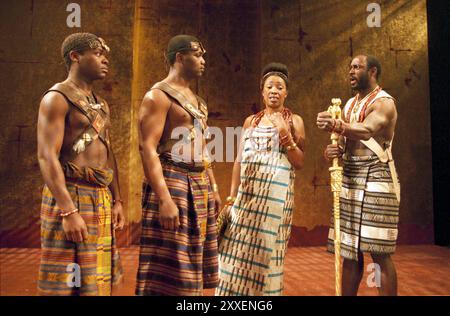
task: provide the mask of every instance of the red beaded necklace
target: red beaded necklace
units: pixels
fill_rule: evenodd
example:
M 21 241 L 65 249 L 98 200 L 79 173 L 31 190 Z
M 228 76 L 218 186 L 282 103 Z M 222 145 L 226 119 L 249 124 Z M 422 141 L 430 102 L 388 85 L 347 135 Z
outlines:
M 292 113 L 289 109 L 285 107 L 281 112 L 283 119 L 291 125 L 292 123 Z M 253 119 L 253 127 L 254 127 L 258 126 L 261 120 L 266 113 L 266 110 L 262 110 L 255 115 Z
M 381 89 L 382 88 L 378 86 L 371 92 L 370 92 L 368 96 L 366 96 L 367 99 L 362 108 L 358 119 L 358 122 L 362 122 L 365 118 L 365 112 L 367 107 L 376 96 Z M 358 102 L 359 98 L 359 92 L 355 97 L 348 111 L 347 112 L 346 117 L 345 119 L 347 123 L 350 123 L 351 115 L 353 111 L 354 108 Z

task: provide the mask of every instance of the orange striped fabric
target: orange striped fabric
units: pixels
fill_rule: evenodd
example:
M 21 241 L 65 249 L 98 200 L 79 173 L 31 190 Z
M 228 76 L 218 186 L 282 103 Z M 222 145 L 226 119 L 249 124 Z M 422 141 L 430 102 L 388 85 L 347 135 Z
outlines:
M 217 235 L 216 217 L 211 187 L 205 171 L 192 171 L 162 160 L 164 178 L 172 198 L 179 208 L 181 227 L 176 231 L 171 231 L 161 228 L 158 218 L 158 198 L 148 183 L 144 182 L 142 199 L 143 207 L 141 242 L 136 290 L 136 295 L 177 295 L 181 296 L 196 295 L 202 295 L 203 288 L 215 288 L 218 282 Z M 205 193 L 208 198 L 205 202 Z
M 62 218 L 58 215 L 61 211 L 48 187 L 44 186 L 41 210 L 41 261 L 39 275 L 38 289 L 40 295 L 77 295 L 90 296 L 94 295 L 105 296 L 111 295 L 112 285 L 118 282 L 122 274 L 119 255 L 115 242 L 114 231 L 112 227 L 111 208 L 111 194 L 107 186 L 87 182 L 74 179 L 66 179 L 67 188 L 75 204 L 88 227 L 88 239 L 81 243 L 77 243 L 66 240 L 62 225 Z

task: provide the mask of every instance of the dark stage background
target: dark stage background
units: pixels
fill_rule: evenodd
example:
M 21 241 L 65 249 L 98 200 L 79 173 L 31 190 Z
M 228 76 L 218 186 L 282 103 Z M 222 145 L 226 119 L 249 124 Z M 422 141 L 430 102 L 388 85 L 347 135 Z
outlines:
M 449 38 L 450 30 L 450 5 L 448 1 L 427 1 L 428 18 L 429 48 L 430 92 L 432 126 L 433 182 L 435 236 L 435 241 L 437 245 L 450 246 L 450 188 L 449 184 L 450 174 L 449 158 L 450 154 L 449 124 L 450 116 L 449 80 L 450 58 L 450 42 Z
M 210 125 L 222 127 L 242 125 L 244 118 L 260 109 L 259 76 L 262 67 L 271 60 L 286 63 L 291 73 L 291 83 L 287 105 L 304 118 L 307 136 L 305 168 L 297 173 L 294 220 L 290 246 L 325 245 L 331 207 L 328 167 L 321 153 L 330 139 L 315 127 L 316 113 L 328 108 L 331 98 L 339 97 L 346 101 L 351 95 L 347 78 L 348 64 L 357 53 L 368 53 L 379 57 L 383 68 L 381 85 L 397 99 L 399 117 L 394 145 L 394 154 L 402 186 L 402 197 L 399 236 L 399 244 L 431 244 L 435 242 L 434 218 L 440 220 L 436 227 L 436 242 L 448 244 L 448 211 L 440 204 L 449 194 L 442 189 L 442 181 L 435 180 L 435 198 L 440 206 L 433 211 L 433 200 L 430 107 L 429 48 L 433 58 L 442 58 L 427 22 L 427 4 L 425 0 L 377 1 L 381 6 L 381 27 L 368 27 L 366 20 L 370 13 L 366 9 L 371 1 L 349 0 L 344 1 L 266 0 L 179 0 L 77 1 L 81 8 L 81 28 L 69 28 L 66 23 L 68 1 L 38 0 L 1 1 L 0 8 L 0 38 L 4 44 L 0 50 L 0 106 L 2 110 L 0 142 L 0 202 L 1 208 L 0 247 L 40 247 L 39 222 L 40 195 L 43 184 L 36 159 L 36 121 L 40 97 L 53 83 L 63 80 L 66 74 L 59 54 L 61 42 L 70 33 L 82 31 L 92 32 L 106 39 L 112 50 L 109 57 L 111 70 L 106 80 L 97 84 L 97 91 L 111 103 L 113 147 L 118 157 L 122 190 L 126 203 L 128 226 L 119 236 L 120 246 L 126 246 L 138 242 L 140 219 L 140 193 L 142 173 L 137 147 L 136 111 L 146 91 L 166 74 L 163 52 L 169 38 L 178 33 L 193 33 L 202 40 L 207 50 L 207 73 L 194 87 L 208 102 L 211 115 Z M 441 125 L 433 128 L 433 146 L 440 145 L 448 124 L 441 115 L 448 112 L 447 104 L 433 93 L 433 116 Z M 229 191 L 231 163 L 218 163 L 216 170 L 221 194 L 224 199 Z M 428 2 L 428 8 L 433 10 L 431 24 L 434 29 L 439 10 Z M 443 164 L 435 161 L 434 172 L 443 173 Z M 430 67 L 449 68 L 436 59 Z M 432 84 L 441 79 L 431 76 Z M 433 85 L 434 92 L 443 92 Z

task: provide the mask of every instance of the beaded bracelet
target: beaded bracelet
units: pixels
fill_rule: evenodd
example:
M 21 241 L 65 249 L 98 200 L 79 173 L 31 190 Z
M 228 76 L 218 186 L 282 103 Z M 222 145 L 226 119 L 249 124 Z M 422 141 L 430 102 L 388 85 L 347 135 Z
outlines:
M 67 212 L 63 213 L 65 212 L 61 212 L 59 215 L 59 216 L 64 217 L 66 217 L 77 212 L 79 212 L 78 208 L 75 208 L 74 210 Z
M 338 120 L 339 122 L 339 127 L 340 131 L 337 131 L 336 129 L 333 131 L 340 135 L 344 135 L 343 134 L 345 131 L 345 127 L 342 121 L 343 120 Z

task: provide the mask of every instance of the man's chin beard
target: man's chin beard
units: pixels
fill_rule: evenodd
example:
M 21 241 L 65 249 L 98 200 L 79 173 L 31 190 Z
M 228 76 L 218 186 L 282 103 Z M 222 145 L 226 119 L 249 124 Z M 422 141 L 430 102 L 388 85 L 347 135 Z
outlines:
M 357 84 L 356 86 L 352 87 L 352 90 L 356 92 L 359 92 L 367 90 L 368 86 L 369 85 L 365 86 L 361 85 L 362 84 Z

